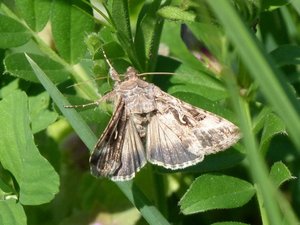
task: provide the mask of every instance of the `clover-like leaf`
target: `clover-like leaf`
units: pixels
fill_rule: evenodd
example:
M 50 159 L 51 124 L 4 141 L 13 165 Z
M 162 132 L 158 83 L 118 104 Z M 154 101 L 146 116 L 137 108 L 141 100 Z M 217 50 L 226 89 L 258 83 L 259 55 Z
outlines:
M 224 175 L 218 175 L 206 174 L 201 176 L 196 179 L 182 198 L 179 203 L 181 210 L 184 214 L 191 214 L 199 212 L 203 212 L 208 210 L 217 209 L 232 208 L 239 207 L 245 204 L 251 199 L 255 192 L 253 185 L 243 180 L 237 178 Z
M 30 119 L 28 107 L 28 99 L 25 93 L 20 91 L 15 91 L 3 99 L 0 103 L 0 128 L 1 132 L 0 139 L 0 159 L 1 163 L 5 169 L 10 171 L 15 178 L 19 186 L 19 202 L 25 205 L 33 205 L 46 203 L 53 199 L 55 194 L 58 193 L 59 179 L 57 174 L 49 162 L 42 156 L 40 154 L 35 144 L 32 132 L 30 128 Z
M 277 162 L 272 165 L 270 173 L 270 177 L 273 181 L 277 187 L 278 187 L 286 181 L 297 178 L 293 176 L 289 170 L 286 165 L 282 162 Z
M 0 203 L 0 212 L 1 210 L 0 217 L 0 221 L 2 225 L 6 224 L 21 225 L 25 225 L 27 224 L 27 220 L 26 215 L 23 208 L 21 204 L 16 202 L 16 200 L 12 199 L 8 199 L 10 200 L 1 200 Z
M 23 25 L 17 21 L 7 16 L 0 14 L 0 48 L 5 48 L 16 47 L 26 43 L 31 38 L 31 34 L 29 30 Z

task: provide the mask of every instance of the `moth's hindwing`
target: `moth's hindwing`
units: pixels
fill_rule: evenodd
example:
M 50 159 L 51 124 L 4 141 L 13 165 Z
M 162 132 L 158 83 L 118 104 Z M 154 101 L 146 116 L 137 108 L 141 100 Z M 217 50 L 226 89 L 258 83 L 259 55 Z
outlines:
M 151 163 L 171 169 L 181 169 L 195 164 L 202 161 L 206 155 L 221 151 L 229 147 L 238 141 L 240 137 L 239 130 L 234 124 L 223 118 L 199 108 L 197 108 L 170 95 L 161 91 L 162 92 L 157 94 L 157 111 L 152 114 L 147 131 L 147 141 L 146 146 L 147 158 Z
M 148 126 L 147 133 L 147 141 L 146 145 L 147 157 L 148 161 L 154 164 L 162 166 L 166 168 L 173 169 L 178 169 L 187 167 L 195 164 L 203 160 L 204 152 L 198 151 L 200 146 L 197 140 L 195 135 L 186 127 L 181 125 L 174 117 L 171 112 L 167 112 L 163 114 L 157 113 L 151 117 L 151 120 Z
M 131 117 L 129 117 L 126 124 L 124 134 L 124 140 L 121 152 L 121 165 L 119 168 L 112 177 L 112 180 L 121 181 L 129 180 L 133 178 L 138 171 L 146 164 L 146 158 L 145 156 L 143 144 L 140 138 L 134 123 Z

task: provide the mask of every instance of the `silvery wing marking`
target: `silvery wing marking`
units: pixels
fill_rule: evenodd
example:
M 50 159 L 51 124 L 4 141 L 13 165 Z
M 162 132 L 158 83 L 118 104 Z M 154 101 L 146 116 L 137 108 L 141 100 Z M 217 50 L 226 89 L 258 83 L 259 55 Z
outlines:
M 132 179 L 137 171 L 146 164 L 146 160 L 144 154 L 144 149 L 142 143 L 134 126 L 131 118 L 126 116 L 125 111 L 124 103 L 123 99 L 119 98 L 112 117 L 108 125 L 97 143 L 93 152 L 90 158 L 91 172 L 94 176 L 99 176 L 108 177 L 114 180 L 120 181 Z

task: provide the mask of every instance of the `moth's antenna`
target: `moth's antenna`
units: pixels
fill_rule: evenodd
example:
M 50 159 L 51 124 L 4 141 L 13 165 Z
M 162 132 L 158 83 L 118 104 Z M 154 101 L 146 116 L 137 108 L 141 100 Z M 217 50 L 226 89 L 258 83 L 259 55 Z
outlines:
M 114 69 L 112 65 L 108 59 L 108 58 L 104 50 L 102 48 L 103 56 L 104 54 L 104 59 L 105 59 L 110 68 L 110 69 L 109 73 L 111 77 L 114 81 L 121 82 L 121 80 L 120 80 L 118 72 Z
M 146 73 L 141 73 L 137 74 L 138 76 L 153 75 L 176 75 L 176 73 L 168 72 L 144 72 Z
M 66 88 L 70 88 L 73 87 L 78 86 L 85 83 L 99 80 L 105 79 L 107 78 L 102 77 L 98 77 L 93 79 L 87 80 L 85 80 L 81 82 L 78 82 L 78 83 L 67 86 Z

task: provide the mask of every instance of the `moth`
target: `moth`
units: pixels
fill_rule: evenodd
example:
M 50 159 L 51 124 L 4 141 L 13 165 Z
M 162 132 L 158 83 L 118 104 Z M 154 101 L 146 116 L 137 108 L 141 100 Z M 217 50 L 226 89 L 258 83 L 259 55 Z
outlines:
M 104 101 L 110 101 L 114 103 L 114 111 L 108 124 L 95 146 L 90 158 L 91 173 L 97 177 L 107 177 L 115 181 L 126 181 L 132 179 L 139 170 L 148 162 L 171 170 L 182 169 L 196 164 L 202 161 L 206 155 L 218 152 L 226 149 L 237 142 L 240 138 L 239 128 L 229 121 L 203 109 L 195 107 L 172 96 L 163 91 L 158 87 L 139 78 L 137 71 L 133 67 L 129 67 L 124 75 L 124 80 L 121 80 L 119 75 L 107 59 L 110 69 L 110 74 L 115 83 L 112 91 L 93 103 L 98 105 Z

